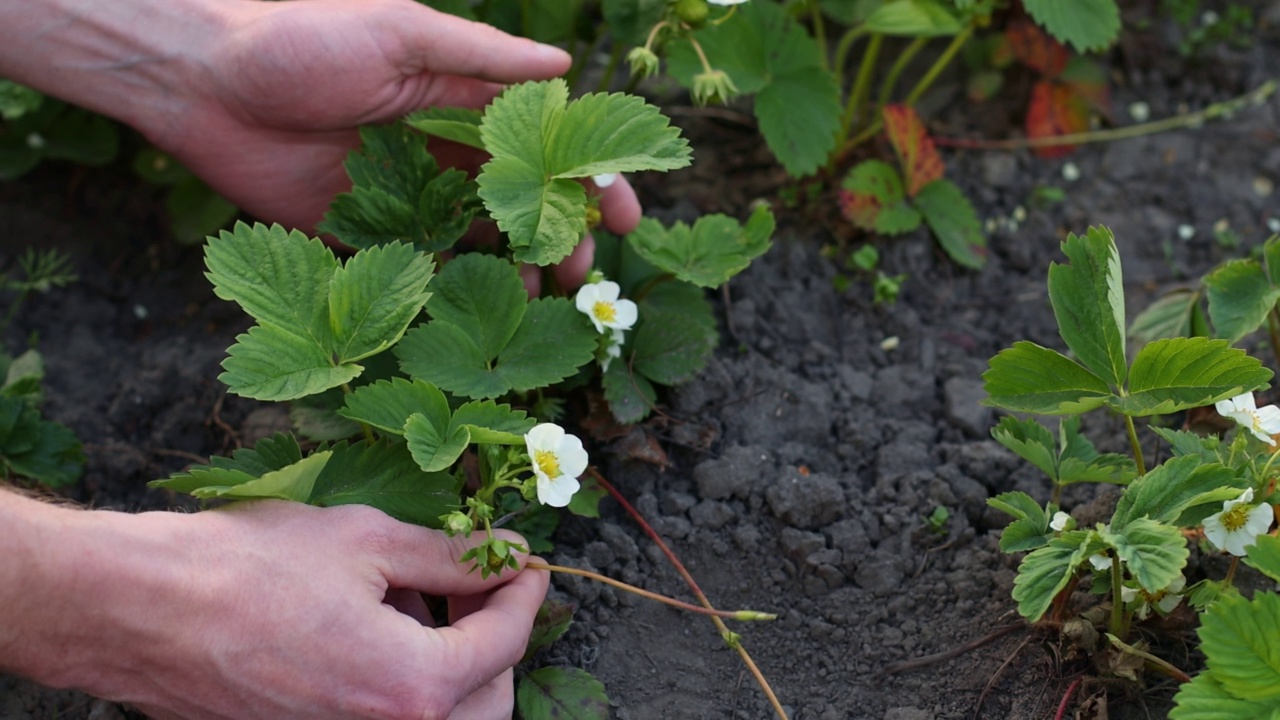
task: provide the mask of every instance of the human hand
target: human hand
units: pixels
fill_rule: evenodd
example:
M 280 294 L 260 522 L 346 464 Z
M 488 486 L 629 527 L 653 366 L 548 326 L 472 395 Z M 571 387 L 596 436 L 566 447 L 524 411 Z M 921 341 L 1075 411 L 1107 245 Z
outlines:
M 379 511 L 359 505 L 325 509 L 279 501 L 260 501 L 193 515 L 169 513 L 77 513 L 83 522 L 96 521 L 72 590 L 77 618 L 49 643 L 56 648 L 75 648 L 75 662 L 56 663 L 59 675 L 37 679 L 56 685 L 77 685 L 97 695 L 131 703 L 157 718 L 452 718 L 459 719 L 510 718 L 513 700 L 511 667 L 519 661 L 549 580 L 546 572 L 527 570 L 483 578 L 457 561 L 473 543 L 395 521 Z M 452 625 L 437 630 L 421 624 L 427 616 L 418 593 L 448 597 Z

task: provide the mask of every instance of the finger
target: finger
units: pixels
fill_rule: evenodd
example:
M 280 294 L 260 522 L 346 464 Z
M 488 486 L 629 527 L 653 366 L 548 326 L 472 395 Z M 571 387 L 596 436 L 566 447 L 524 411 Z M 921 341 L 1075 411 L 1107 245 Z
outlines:
M 517 573 L 509 569 L 485 578 L 472 561 L 460 562 L 461 558 L 485 539 L 484 533 L 450 537 L 441 532 L 397 522 L 387 518 L 387 523 L 368 536 L 367 544 L 389 587 L 412 589 L 426 594 L 452 596 L 482 593 L 506 582 Z M 526 542 L 518 535 L 509 531 L 497 530 L 493 535 L 526 548 Z M 523 562 L 524 554 L 515 553 L 519 562 Z
M 582 284 L 594 261 L 595 242 L 593 237 L 588 233 L 569 255 L 552 269 L 553 275 L 562 288 L 566 290 L 574 290 Z
M 612 185 L 602 190 L 600 205 L 603 224 L 610 231 L 616 234 L 624 235 L 634 230 L 638 224 L 642 213 L 640 204 L 634 190 L 621 174 Z
M 500 84 L 471 78 L 427 72 L 421 72 L 406 77 L 395 102 L 380 110 L 381 119 L 396 118 L 408 112 L 425 107 L 441 105 L 481 110 L 498 95 L 505 86 Z
M 429 72 L 507 83 L 553 78 L 569 70 L 571 57 L 562 50 L 527 39 L 511 36 L 491 26 L 438 12 L 420 5 L 406 8 L 407 17 L 389 13 L 379 19 L 387 36 L 401 39 L 401 66 L 407 70 L 406 75 Z
M 509 669 L 475 691 L 460 702 L 449 716 L 449 720 L 495 720 L 511 718 L 514 704 L 514 672 Z
M 388 588 L 383 602 L 402 614 L 409 616 L 425 627 L 435 627 L 435 622 L 420 592 L 403 588 Z
M 542 283 L 541 267 L 535 265 L 523 264 L 519 266 L 519 274 L 529 296 L 532 299 L 539 297 Z
M 453 649 L 451 656 L 455 661 L 441 668 L 461 690 L 459 697 L 464 697 L 512 667 L 522 659 L 537 611 L 545 597 L 549 581 L 549 572 L 540 570 L 523 570 L 506 583 L 484 596 L 480 607 L 448 627 L 433 631 Z

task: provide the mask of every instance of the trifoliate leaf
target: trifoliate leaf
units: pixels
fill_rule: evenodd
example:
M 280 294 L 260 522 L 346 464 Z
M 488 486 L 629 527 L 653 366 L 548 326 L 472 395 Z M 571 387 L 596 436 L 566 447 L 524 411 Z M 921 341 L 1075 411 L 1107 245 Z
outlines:
M 1112 43 L 1118 35 L 1121 26 L 1119 10 L 1114 0 L 1081 0 L 1068 4 L 1055 0 L 1024 0 L 1024 9 L 1054 37 L 1063 42 L 1070 44 L 1079 52 L 1102 50 Z
M 767 144 L 790 174 L 797 177 L 808 175 L 824 165 L 835 146 L 841 115 L 838 87 L 834 76 L 825 67 L 821 49 L 805 29 L 776 2 L 751 2 L 738 7 L 731 18 L 719 24 L 708 24 L 695 34 L 712 66 L 727 73 L 740 92 L 755 95 L 754 111 Z M 704 72 L 701 60 L 688 42 L 676 41 L 668 46 L 669 71 L 685 88 L 692 88 L 695 77 Z
M 919 190 L 912 200 L 944 251 L 954 262 L 971 269 L 981 268 L 985 262 L 987 253 L 985 238 L 973 206 L 961 190 L 949 180 L 941 179 L 929 183 Z
M 1280 584 L 1280 538 L 1273 535 L 1264 535 L 1257 536 L 1254 544 L 1248 547 L 1245 563 L 1267 576 L 1276 582 Z
M 1264 324 L 1269 313 L 1280 299 L 1280 289 L 1272 285 L 1258 261 L 1240 259 L 1225 263 L 1202 278 L 1207 290 L 1209 317 L 1214 326 L 1216 336 L 1234 343 L 1256 330 Z
M 871 32 L 902 37 L 933 37 L 954 35 L 960 32 L 962 27 L 958 19 L 942 4 L 933 0 L 890 0 L 875 10 L 867 19 L 864 27 Z
M 249 481 L 227 486 L 209 485 L 191 490 L 191 494 L 198 498 L 245 499 L 272 498 L 284 499 L 299 502 L 306 502 L 311 495 L 316 478 L 323 469 L 331 456 L 331 451 L 322 451 L 313 454 L 306 458 L 284 468 L 271 471 Z
M 1231 696 L 1249 701 L 1276 704 L 1280 697 L 1280 643 L 1275 642 L 1276 630 L 1280 625 L 1280 596 L 1273 593 L 1257 593 L 1251 602 L 1233 594 L 1222 597 L 1203 615 L 1199 635 L 1208 670 Z
M 597 343 L 597 334 L 584 314 L 577 311 L 572 302 L 562 299 L 543 299 L 530 302 L 518 328 L 496 354 L 483 352 L 472 338 L 474 334 L 440 318 L 409 331 L 395 349 L 403 370 L 411 376 L 426 380 L 452 393 L 478 399 L 496 397 L 512 390 L 532 390 L 563 380 L 592 359 Z
M 1116 551 L 1117 555 L 1131 574 L 1146 591 L 1155 592 L 1163 589 L 1180 576 L 1189 555 L 1186 540 L 1177 527 L 1144 517 L 1127 522 L 1122 530 L 1112 529 L 1099 531 L 1101 539 Z
M 349 445 L 341 443 L 330 448 L 332 456 L 316 480 L 308 503 L 323 507 L 353 504 L 367 505 L 376 508 L 401 521 L 436 528 L 441 526 L 440 517 L 461 506 L 459 482 L 448 472 L 424 473 L 413 460 L 403 443 L 378 442 L 370 444 L 363 441 Z
M 475 182 L 469 179 L 464 171 L 449 168 L 427 183 L 418 198 L 418 221 L 422 229 L 420 249 L 431 252 L 438 252 L 450 249 L 465 235 L 480 208 Z
M 991 431 L 991 435 L 1002 445 L 1038 468 L 1052 480 L 1057 481 L 1057 453 L 1053 436 L 1048 429 L 1035 420 L 1021 420 L 1011 416 L 1004 416 Z
M 1150 429 L 1170 444 L 1173 456 L 1192 455 L 1200 456 L 1203 462 L 1216 462 L 1220 460 L 1218 453 L 1219 442 L 1216 436 L 1202 437 L 1192 432 L 1156 427 Z
M 901 164 L 906 181 L 906 195 L 914 197 L 925 185 L 942 178 L 944 171 L 943 162 L 921 119 L 911 106 L 900 104 L 887 104 L 882 111 L 885 130 Z
M 415 413 L 408 418 L 404 428 L 406 443 L 415 462 L 426 472 L 447 470 L 465 451 L 470 441 L 469 432 L 461 427 L 438 426 L 431 422 L 422 414 Z
M 655 220 L 645 218 L 627 239 L 644 259 L 681 280 L 704 287 L 713 288 L 718 287 L 748 266 L 750 262 L 768 249 L 775 224 L 772 213 L 765 206 L 759 206 L 744 226 L 727 215 L 715 214 L 700 217 L 692 227 L 678 221 L 668 230 Z
M 897 170 L 887 163 L 877 160 L 866 160 L 853 167 L 842 183 L 839 196 L 842 213 L 857 227 L 888 235 L 905 233 L 916 229 L 921 221 L 920 212 L 907 203 L 900 175 Z
M 418 240 L 416 228 L 417 219 L 414 206 L 407 201 L 394 196 L 380 188 L 355 186 L 350 192 L 338 195 L 331 203 L 324 220 L 316 227 L 319 231 L 331 234 L 349 246 L 357 248 L 369 248 L 397 241 L 414 242 Z
M 1181 684 L 1174 698 L 1175 707 L 1169 710 L 1169 720 L 1240 720 L 1244 718 L 1254 718 L 1258 720 L 1280 720 L 1280 704 L 1273 702 L 1256 702 L 1239 698 L 1228 691 L 1212 672 L 1203 672 L 1190 682 Z
M 433 319 L 450 323 L 466 332 L 486 359 L 492 359 L 509 343 L 520 323 L 527 308 L 528 294 L 515 266 L 501 258 L 478 254 L 467 254 L 456 258 L 445 265 L 433 285 L 434 295 L 426 308 Z
M 1049 415 L 1082 413 L 1100 406 L 1113 394 L 1103 380 L 1060 353 L 1027 341 L 1019 341 L 989 360 L 989 369 L 983 374 L 984 388 L 988 395 L 983 404 L 1019 412 Z
M 638 97 L 619 94 L 590 94 L 569 103 L 567 85 L 559 79 L 512 86 L 487 109 L 480 130 L 484 145 L 493 158 L 482 167 L 478 180 L 480 197 L 501 229 L 507 232 L 516 261 L 547 265 L 565 258 L 581 239 L 586 231 L 586 195 L 582 185 L 573 179 L 607 173 L 676 169 L 690 164 L 689 144 L 658 110 Z
M 387 349 L 396 343 L 431 295 L 425 288 L 432 275 L 434 264 L 429 257 L 406 245 L 393 243 L 359 252 L 334 274 L 329 290 L 330 319 L 333 330 L 334 352 L 339 363 L 355 362 Z
M 1201 296 L 1199 292 L 1184 289 L 1173 291 L 1159 298 L 1135 317 L 1129 328 L 1129 337 L 1136 342 L 1144 344 L 1160 338 L 1193 336 L 1192 325 L 1192 313 L 1194 308 L 1198 306 Z
M 1111 523 L 1113 530 L 1122 531 L 1128 523 L 1144 517 L 1167 523 L 1174 523 L 1183 512 L 1194 505 L 1215 501 L 1202 499 L 1202 495 L 1220 488 L 1239 488 L 1242 483 L 1231 469 L 1219 464 L 1203 464 L 1199 456 L 1183 455 L 1168 460 L 1132 482 L 1118 502 Z M 1239 493 L 1233 490 L 1229 497 L 1233 497 Z
M 609 701 L 603 685 L 584 669 L 560 667 L 543 667 L 521 678 L 517 687 L 517 703 L 526 717 L 559 718 L 563 720 L 598 720 L 609 716 Z
M 479 130 L 482 118 L 481 111 L 473 109 L 454 107 L 435 107 L 417 111 L 407 116 L 404 121 L 407 125 L 425 133 L 481 150 L 485 149 Z
M 634 370 L 656 383 L 666 385 L 675 385 L 689 380 L 706 365 L 714 348 L 716 338 L 708 333 L 697 321 L 678 314 L 658 312 L 645 317 L 639 326 L 631 346 L 631 364 Z
M 572 617 L 574 613 L 574 606 L 549 599 L 543 601 L 536 614 L 533 625 L 522 662 L 530 660 L 537 651 L 551 645 L 565 633 L 572 623 Z
M 988 499 L 987 504 L 1012 516 L 1014 520 L 1003 529 L 999 542 L 999 547 L 1003 552 L 1011 553 L 1037 549 L 1044 546 L 1053 535 L 1049 527 L 1050 516 L 1040 505 L 1027 494 L 1020 492 L 1007 492 Z
M 530 418 L 524 410 L 517 410 L 506 404 L 498 404 L 488 400 L 466 402 L 455 410 L 450 421 L 451 426 L 467 428 L 473 443 L 482 444 L 523 445 L 525 435 L 538 421 L 534 418 Z
M 632 424 L 638 422 L 646 417 L 656 402 L 656 392 L 652 384 L 643 376 L 637 373 L 632 373 L 623 362 L 615 361 L 603 375 L 601 381 L 606 400 L 615 419 L 621 424 Z
M 1060 335 L 1082 364 L 1113 387 L 1123 385 L 1128 370 L 1125 355 L 1125 311 L 1120 259 L 1110 229 L 1092 226 L 1084 236 L 1070 234 L 1061 246 L 1071 264 L 1052 263 L 1049 270 L 1048 288 Z
M 1066 531 L 1057 537 L 1050 539 L 1047 545 L 1036 550 L 1024 557 L 1014 581 L 1013 598 L 1018 603 L 1018 612 L 1032 622 L 1038 621 L 1049 608 L 1054 598 L 1068 583 L 1084 560 L 1093 552 L 1097 544 L 1095 531 Z
M 1100 454 L 1092 442 L 1080 432 L 1080 415 L 1064 417 L 1059 428 L 1059 443 L 1060 449 L 1057 461 L 1058 475 L 1055 481 L 1061 485 L 1088 482 L 1101 482 L 1127 484 L 1136 476 L 1136 464 L 1130 456 L 1113 453 Z
M 260 325 L 250 328 L 248 333 L 237 336 L 235 345 L 228 349 L 228 357 L 221 363 L 224 370 L 218 377 L 234 394 L 265 401 L 291 400 L 324 391 L 350 381 L 361 374 L 363 368 L 357 364 L 333 365 L 330 353 L 323 347 L 313 344 L 311 338 L 291 334 L 275 325 Z
M 346 397 L 345 407 L 338 411 L 340 415 L 351 420 L 370 425 L 390 434 L 403 435 L 406 421 L 414 414 L 423 415 L 430 424 L 440 427 L 447 427 L 451 415 L 447 399 L 436 386 L 421 380 L 410 381 L 403 378 L 392 378 L 358 388 Z
M 1210 404 L 1223 399 L 1265 388 L 1273 373 L 1242 350 L 1231 347 L 1227 341 L 1198 338 L 1170 338 L 1149 343 L 1135 357 L 1130 373 L 1128 396 L 1109 399 L 1107 404 L 1117 411 L 1134 417 L 1169 413 Z
M 301 450 L 295 438 L 282 432 L 260 440 L 253 448 L 242 448 L 235 451 L 231 457 L 212 457 L 209 464 L 190 467 L 186 470 L 173 474 L 169 478 L 150 482 L 149 486 L 169 489 L 179 492 L 190 493 L 199 488 L 210 485 L 222 485 L 227 486 L 251 480 L 267 473 L 288 467 L 302 460 Z
M 414 460 L 427 472 L 450 468 L 472 442 L 481 443 L 517 445 L 523 443 L 523 436 L 537 422 L 527 417 L 523 411 L 514 411 L 507 404 L 499 405 L 489 401 L 474 401 L 463 405 L 445 422 L 416 413 L 410 416 L 404 428 L 407 443 Z
M 217 239 L 211 237 L 205 249 L 206 273 L 218 297 L 236 302 L 259 323 L 275 325 L 281 332 L 307 339 L 309 346 L 327 351 L 331 344 L 328 304 L 329 284 L 339 264 L 333 254 L 322 242 L 297 231 L 288 232 L 278 225 L 246 224 L 239 221 L 231 231 L 222 231 Z

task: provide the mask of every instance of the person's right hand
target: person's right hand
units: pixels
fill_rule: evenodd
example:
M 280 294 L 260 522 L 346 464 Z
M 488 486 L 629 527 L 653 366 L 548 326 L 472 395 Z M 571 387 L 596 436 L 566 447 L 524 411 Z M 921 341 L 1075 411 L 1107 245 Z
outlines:
M 36 679 L 59 686 L 77 686 L 102 697 L 134 704 L 156 718 L 212 719 L 349 718 L 510 719 L 513 704 L 512 667 L 520 660 L 549 580 L 546 571 L 509 571 L 485 579 L 457 561 L 474 542 L 394 521 L 380 511 L 358 505 L 324 509 L 280 501 L 258 501 L 198 514 L 78 512 L 68 523 L 80 546 L 59 631 L 38 639 L 59 655 Z M 452 624 L 440 629 L 422 625 L 426 609 L 418 593 L 448 597 Z

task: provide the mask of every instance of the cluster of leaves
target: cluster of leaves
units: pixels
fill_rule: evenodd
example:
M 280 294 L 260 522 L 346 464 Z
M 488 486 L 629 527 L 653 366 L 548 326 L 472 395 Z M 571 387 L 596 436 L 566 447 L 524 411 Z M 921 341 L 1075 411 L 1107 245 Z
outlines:
M 78 480 L 83 470 L 84 460 L 80 443 L 72 431 L 61 424 L 42 418 L 39 408 L 42 399 L 41 382 L 44 376 L 43 360 L 35 350 L 29 350 L 15 358 L 0 350 L 0 477 L 7 480 L 16 477 L 26 478 L 52 488 L 64 487 Z
M 873 302 L 877 305 L 893 305 L 897 301 L 902 285 L 907 278 L 907 274 L 889 275 L 879 267 L 880 261 L 879 251 L 872 244 L 865 244 L 848 254 L 843 263 L 845 269 L 860 274 L 869 276 L 871 280 Z M 850 277 L 842 274 L 838 274 L 833 277 L 833 284 L 839 292 L 845 292 L 850 286 L 852 281 Z
M 1225 502 L 1254 491 L 1263 504 L 1276 501 L 1269 477 L 1272 452 L 1248 433 L 1238 433 L 1230 445 L 1185 431 L 1152 428 L 1173 449 L 1171 458 L 1147 472 L 1138 449 L 1131 419 L 1188 410 L 1265 388 L 1273 373 L 1225 340 L 1202 337 L 1165 338 L 1145 344 L 1129 363 L 1126 358 L 1123 291 L 1119 258 L 1110 230 L 1092 227 L 1085 236 L 1070 235 L 1062 246 L 1070 264 L 1050 266 L 1049 293 L 1061 336 L 1075 358 L 1024 340 L 992 358 L 984 379 L 990 405 L 1016 412 L 1064 416 L 1057 437 L 1037 421 L 1004 417 L 992 432 L 996 440 L 1043 471 L 1055 485 L 1054 500 L 1043 506 L 1023 492 L 1003 493 L 988 503 L 1015 518 L 1000 536 L 1004 552 L 1030 552 L 1022 559 L 1012 593 L 1022 616 L 1039 621 L 1086 573 L 1100 595 L 1127 587 L 1154 598 L 1181 581 L 1189 555 L 1185 532 L 1197 529 Z M 1210 609 L 1201 632 L 1211 669 L 1179 694 L 1179 709 L 1171 718 L 1268 717 L 1251 703 L 1276 700 L 1274 648 L 1260 654 L 1269 674 L 1255 672 L 1274 600 L 1261 598 L 1245 603 L 1229 582 L 1204 579 L 1186 590 L 1191 605 Z M 1057 488 L 1077 482 L 1106 482 L 1125 486 L 1110 521 L 1088 529 L 1058 520 Z M 1136 457 L 1101 453 L 1080 432 L 1080 414 L 1104 406 L 1121 415 L 1128 426 Z M 1142 601 L 1111 597 L 1110 652 L 1132 654 L 1141 650 L 1125 643 L 1130 618 Z M 1247 562 L 1273 574 L 1280 566 L 1276 538 L 1264 537 L 1248 548 Z M 1224 698 L 1251 712 L 1220 714 L 1234 708 Z

